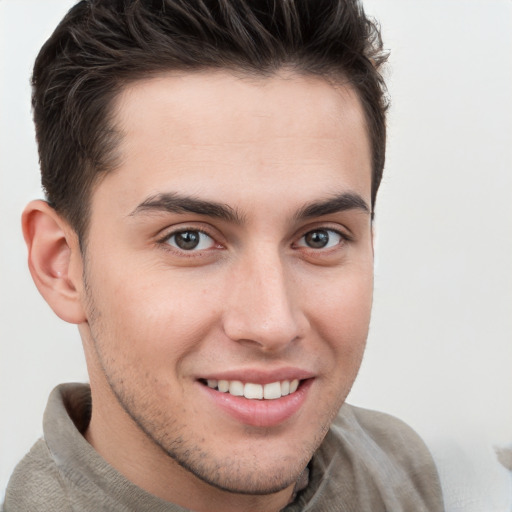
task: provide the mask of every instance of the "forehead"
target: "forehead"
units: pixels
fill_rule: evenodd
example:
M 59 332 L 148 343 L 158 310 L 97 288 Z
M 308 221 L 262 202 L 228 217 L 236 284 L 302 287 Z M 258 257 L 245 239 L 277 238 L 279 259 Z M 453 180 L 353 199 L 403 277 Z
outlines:
M 115 105 L 115 122 L 121 136 L 119 169 L 104 179 L 106 184 L 115 180 L 117 190 L 123 189 L 121 200 L 129 209 L 140 197 L 168 191 L 185 192 L 216 200 L 218 195 L 229 195 L 228 186 L 234 189 L 233 200 L 249 199 L 248 190 L 266 189 L 269 194 L 273 188 L 287 186 L 290 192 L 309 200 L 308 193 L 314 193 L 315 187 L 325 195 L 328 187 L 349 187 L 362 196 L 369 197 L 371 181 L 370 149 L 363 112 L 357 95 L 350 87 L 332 84 L 321 78 L 284 73 L 270 77 L 247 77 L 219 71 L 167 74 L 131 84 L 122 91 Z
M 115 109 L 122 128 L 134 122 L 171 121 L 190 124 L 200 142 L 202 134 L 201 127 L 206 117 L 210 121 L 217 119 L 221 124 L 228 115 L 252 114 L 267 119 L 271 118 L 275 122 L 283 121 L 285 125 L 275 124 L 276 129 L 284 129 L 293 135 L 299 127 L 288 124 L 292 117 L 303 116 L 314 122 L 313 130 L 321 129 L 319 135 L 330 136 L 330 128 L 339 128 L 339 123 L 354 120 L 363 121 L 363 116 L 356 93 L 348 83 L 336 83 L 325 78 L 284 71 L 268 76 L 237 74 L 227 71 L 216 70 L 190 73 L 168 73 L 147 79 L 132 82 L 123 89 L 116 102 Z M 156 107 L 160 116 L 149 118 L 149 114 Z M 245 133 L 229 133 L 230 137 L 243 137 Z M 257 125 L 247 123 L 248 128 L 258 129 Z

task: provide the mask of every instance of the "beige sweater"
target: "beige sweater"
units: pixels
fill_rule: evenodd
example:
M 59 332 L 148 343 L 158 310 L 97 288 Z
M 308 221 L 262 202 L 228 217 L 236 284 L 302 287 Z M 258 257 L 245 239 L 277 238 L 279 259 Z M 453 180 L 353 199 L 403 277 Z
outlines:
M 321 512 L 438 512 L 444 510 L 438 476 L 431 456 L 421 439 L 404 423 L 388 415 L 358 408 L 345 404 L 321 446 L 310 463 L 310 476 L 308 484 L 284 510 L 288 512 L 310 511 Z M 17 466 L 7 487 L 4 512 L 67 512 L 71 511 L 118 512 L 138 511 L 167 512 L 184 512 L 183 508 L 162 500 L 131 483 L 104 460 L 82 436 L 90 417 L 90 391 L 88 386 L 80 384 L 66 384 L 56 388 L 50 396 L 44 419 L 44 439 L 39 440 Z

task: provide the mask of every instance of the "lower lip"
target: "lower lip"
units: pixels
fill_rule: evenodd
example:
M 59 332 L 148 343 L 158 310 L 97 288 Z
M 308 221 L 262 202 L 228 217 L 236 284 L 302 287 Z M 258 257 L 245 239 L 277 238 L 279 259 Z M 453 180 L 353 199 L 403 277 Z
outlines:
M 306 399 L 309 390 L 314 379 L 303 380 L 296 392 L 278 399 L 268 400 L 257 400 L 236 396 L 218 391 L 200 383 L 199 384 L 209 396 L 212 401 L 226 413 L 239 422 L 250 426 L 261 427 L 269 427 L 276 426 L 286 421 L 299 411 Z

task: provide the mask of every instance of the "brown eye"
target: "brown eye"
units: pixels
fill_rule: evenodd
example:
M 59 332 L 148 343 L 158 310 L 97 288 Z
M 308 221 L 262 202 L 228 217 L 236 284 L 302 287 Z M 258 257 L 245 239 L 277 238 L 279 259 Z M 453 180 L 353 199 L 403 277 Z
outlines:
M 328 229 L 320 229 L 306 233 L 300 240 L 298 245 L 314 249 L 323 249 L 333 247 L 339 244 L 343 238 L 341 234 L 336 231 Z
M 185 231 L 180 231 L 173 234 L 167 239 L 167 243 L 172 246 L 184 251 L 203 250 L 211 248 L 214 244 L 214 240 L 207 234 L 197 230 L 183 230 Z

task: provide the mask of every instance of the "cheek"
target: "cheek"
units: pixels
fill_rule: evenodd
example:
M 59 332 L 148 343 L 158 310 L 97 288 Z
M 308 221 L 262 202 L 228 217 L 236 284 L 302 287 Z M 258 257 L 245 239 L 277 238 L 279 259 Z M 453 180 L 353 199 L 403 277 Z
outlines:
M 154 368 L 174 365 L 189 352 L 193 351 L 207 335 L 215 321 L 216 311 L 213 304 L 220 302 L 208 293 L 203 284 L 195 286 L 189 279 L 174 275 L 167 277 L 165 272 L 153 272 L 140 270 L 130 275 L 124 267 L 122 272 L 107 272 L 103 275 L 95 273 L 95 281 L 90 288 L 94 290 L 93 302 L 97 319 L 94 323 L 96 341 L 101 344 L 103 349 L 135 365 L 139 364 L 150 365 Z
M 323 339 L 328 340 L 330 346 L 338 358 L 343 358 L 348 362 L 354 360 L 359 361 L 362 356 L 367 338 L 371 313 L 373 292 L 373 275 L 371 266 L 358 272 L 349 273 L 337 279 L 333 279 L 321 292 L 313 296 L 312 300 L 315 305 L 317 329 Z

